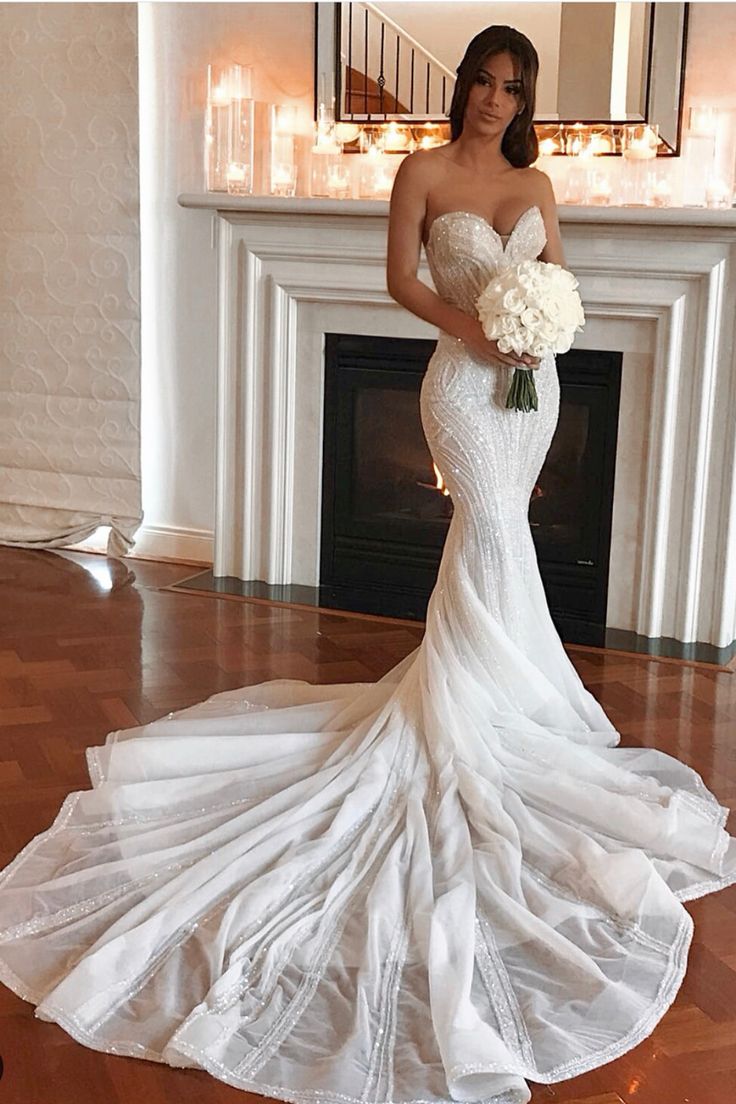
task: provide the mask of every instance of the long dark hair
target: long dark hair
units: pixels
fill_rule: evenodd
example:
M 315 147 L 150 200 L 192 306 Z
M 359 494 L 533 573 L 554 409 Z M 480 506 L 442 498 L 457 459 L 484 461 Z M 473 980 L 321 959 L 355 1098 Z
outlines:
M 535 109 L 536 83 L 539 64 L 537 52 L 529 39 L 514 28 L 503 25 L 492 25 L 479 32 L 470 42 L 462 60 L 456 71 L 458 75 L 450 108 L 451 141 L 455 141 L 462 133 L 465 110 L 469 94 L 484 60 L 489 56 L 507 52 L 518 61 L 523 105 L 523 111 L 514 118 L 505 131 L 501 148 L 504 155 L 514 167 L 526 167 L 536 160 L 538 153 L 538 143 L 533 123 Z

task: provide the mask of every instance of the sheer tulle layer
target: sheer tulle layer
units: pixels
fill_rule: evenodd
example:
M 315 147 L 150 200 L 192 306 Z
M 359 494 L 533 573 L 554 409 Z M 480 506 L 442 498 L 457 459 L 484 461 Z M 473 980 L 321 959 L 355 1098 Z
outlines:
M 611 1059 L 648 1035 L 678 990 L 692 929 L 681 900 L 735 881 L 733 846 L 722 827 L 725 812 L 686 766 L 661 753 L 581 743 L 525 722 L 488 724 L 484 704 L 469 700 L 449 733 L 442 703 L 443 675 L 424 646 L 385 680 L 367 689 L 278 683 L 222 695 L 151 725 L 115 734 L 90 756 L 95 787 L 69 797 L 52 828 L 31 843 L 2 876 L 0 952 L 4 981 L 82 1042 L 106 1051 L 204 1067 L 227 1082 L 286 1100 L 383 1101 L 528 1100 L 525 1079 L 554 1082 Z
M 423 383 L 421 415 L 432 453 L 451 491 L 455 509 L 421 647 L 376 684 L 316 687 L 282 680 L 223 694 L 153 723 L 112 734 L 87 756 L 93 789 L 69 795 L 51 829 L 31 842 L 0 877 L 0 977 L 81 1042 L 104 1051 L 205 1068 L 228 1083 L 286 1101 L 359 1104 L 521 1104 L 530 1098 L 526 1081 L 556 1082 L 612 1060 L 649 1034 L 678 992 L 693 928 L 682 902 L 736 881 L 736 846 L 724 830 L 726 811 L 688 766 L 656 750 L 620 748 L 619 734 L 574 671 L 550 619 L 527 518 L 527 505 L 556 424 L 560 389 L 551 357 L 536 372 L 539 412 L 527 415 L 504 409 L 507 374 L 477 363 L 460 344 L 442 336 Z M 477 221 L 445 217 L 432 238 L 437 281 L 446 296 L 471 294 L 467 281 L 484 277 L 498 259 L 500 242 Z M 531 214 L 509 242 L 510 253 L 537 256 L 541 223 Z

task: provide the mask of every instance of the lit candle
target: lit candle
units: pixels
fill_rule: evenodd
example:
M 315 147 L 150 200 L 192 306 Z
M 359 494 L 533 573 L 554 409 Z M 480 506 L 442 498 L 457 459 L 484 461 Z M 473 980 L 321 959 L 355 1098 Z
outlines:
M 558 145 L 554 138 L 544 138 L 539 144 L 539 154 L 547 156 L 552 155 L 558 151 Z
M 339 143 L 348 144 L 354 141 L 360 135 L 360 129 L 359 125 L 342 122 L 335 123 L 335 138 Z
M 338 166 L 328 169 L 327 182 L 327 194 L 332 197 L 337 198 L 342 198 L 347 195 L 350 183 L 348 167 Z
M 388 198 L 391 190 L 393 181 L 390 174 L 385 170 L 381 169 L 374 175 L 374 190 L 378 198 Z
M 231 163 L 228 168 L 226 176 L 227 192 L 232 195 L 242 195 L 247 194 L 251 190 L 248 186 L 248 176 L 245 165 L 235 163 Z
M 293 196 L 295 193 L 296 179 L 296 167 L 292 165 L 277 162 L 273 165 L 271 173 L 271 194 L 285 196 Z
M 589 201 L 595 205 L 606 205 L 610 202 L 611 192 L 611 186 L 607 179 L 600 176 L 596 175 L 590 186 L 589 193 Z
M 706 186 L 706 205 L 710 208 L 725 208 L 730 207 L 732 198 L 731 189 L 721 180 L 713 180 Z
M 612 144 L 610 136 L 604 134 L 596 133 L 592 135 L 590 144 L 591 152 L 596 155 L 607 154 L 612 152 Z
M 629 145 L 624 151 L 624 156 L 630 160 L 647 160 L 656 156 L 656 150 L 652 148 L 644 138 L 639 139 L 633 139 Z
M 389 123 L 386 135 L 386 146 L 391 149 L 402 149 L 406 147 L 409 141 L 409 134 L 406 128 L 400 128 L 395 121 Z
M 582 123 L 576 122 L 568 131 L 566 137 L 566 152 L 568 155 L 575 156 L 579 155 L 583 144 L 583 131 L 584 127 Z
M 656 158 L 658 145 L 658 127 L 651 125 L 632 124 L 623 127 L 622 136 L 622 153 L 625 160 L 632 161 L 642 161 Z
M 660 207 L 664 207 L 668 206 L 671 198 L 671 187 L 667 180 L 661 179 L 656 182 L 652 192 L 652 200 L 654 205 Z
M 224 81 L 222 81 L 212 89 L 210 100 L 211 106 L 222 107 L 228 105 L 231 98 L 227 87 Z
M 444 134 L 439 126 L 431 123 L 426 123 L 420 128 L 422 133 L 417 139 L 416 146 L 421 149 L 430 149 L 438 146 L 444 144 L 445 140 Z

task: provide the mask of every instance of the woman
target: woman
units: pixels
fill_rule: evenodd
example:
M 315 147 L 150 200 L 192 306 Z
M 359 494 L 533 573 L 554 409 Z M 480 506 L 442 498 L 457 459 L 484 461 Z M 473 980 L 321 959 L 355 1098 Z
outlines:
M 474 315 L 473 298 L 505 258 L 563 261 L 550 183 L 532 168 L 535 52 L 528 39 L 507 27 L 490 27 L 474 39 L 458 71 L 450 146 L 407 158 L 397 179 L 391 211 L 389 286 L 398 301 L 442 330 L 422 389 L 422 413 L 429 444 L 452 492 L 455 508 L 422 645 L 377 684 L 316 687 L 287 679 L 224 694 L 151 724 L 112 734 L 104 747 L 88 751 L 93 790 L 69 795 L 51 829 L 31 842 L 0 878 L 0 977 L 78 1040 L 103 1051 L 204 1068 L 232 1085 L 290 1102 L 433 1104 L 458 1100 L 517 1104 L 531 1099 L 526 1079 L 552 1083 L 609 1061 L 649 1034 L 678 991 L 693 925 L 681 902 L 736 881 L 734 844 L 722 828 L 726 813 L 692 770 L 659 751 L 617 748 L 618 734 L 571 666 L 548 615 L 527 520 L 528 500 L 555 427 L 559 395 L 553 357 L 536 367 L 539 411 L 506 410 L 503 400 L 513 360 L 484 338 Z M 414 272 L 423 237 L 439 295 L 421 285 Z
M 479 322 L 471 313 L 457 310 L 415 278 L 422 243 L 426 244 L 433 221 L 447 214 L 472 213 L 493 227 L 509 226 L 507 233 L 496 229 L 497 236 L 508 239 L 523 215 L 536 205 L 543 217 L 546 241 L 539 259 L 565 266 L 552 185 L 545 173 L 528 167 L 537 157 L 538 149 L 533 123 L 537 61 L 536 51 L 527 38 L 507 27 L 491 27 L 475 37 L 469 46 L 461 66 L 450 111 L 451 144 L 432 150 L 420 151 L 406 158 L 397 174 L 391 200 L 388 252 L 388 288 L 393 297 L 414 313 L 461 340 L 482 359 L 511 366 L 519 363 L 485 338 Z M 525 356 L 522 363 L 536 365 L 539 360 Z

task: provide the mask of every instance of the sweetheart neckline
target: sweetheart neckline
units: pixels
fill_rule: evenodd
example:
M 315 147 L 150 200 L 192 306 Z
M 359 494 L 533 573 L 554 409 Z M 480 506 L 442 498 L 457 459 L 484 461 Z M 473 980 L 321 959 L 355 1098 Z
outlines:
M 502 243 L 502 250 L 505 254 L 508 244 L 524 218 L 533 210 L 537 210 L 541 217 L 541 210 L 535 203 L 523 211 L 516 221 L 508 235 L 501 235 L 486 217 L 475 212 L 460 209 L 444 212 L 433 219 L 428 230 L 425 247 L 430 244 L 433 230 L 437 222 L 451 215 L 461 214 L 475 218 L 482 222 Z M 506 245 L 503 245 L 503 238 L 507 238 Z

